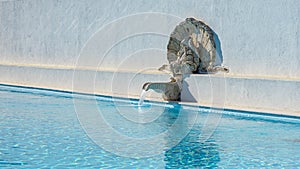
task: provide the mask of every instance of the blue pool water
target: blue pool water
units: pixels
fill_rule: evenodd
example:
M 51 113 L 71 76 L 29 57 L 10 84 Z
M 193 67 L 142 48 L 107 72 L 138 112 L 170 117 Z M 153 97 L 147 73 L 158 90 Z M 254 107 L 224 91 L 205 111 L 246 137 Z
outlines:
M 182 106 L 174 104 L 163 105 L 163 104 L 149 102 L 144 106 L 140 108 L 136 106 L 137 100 L 118 99 L 114 100 L 107 97 L 76 95 L 58 92 L 0 85 L 0 167 L 13 168 L 203 168 L 300 168 L 300 118 L 260 115 L 260 114 L 231 111 L 225 111 L 221 113 L 212 113 L 208 109 Z M 102 127 L 96 132 L 91 132 L 90 127 L 83 124 L 93 124 L 93 120 L 97 122 L 97 119 L 86 118 L 82 116 L 94 113 L 93 105 L 97 105 L 97 112 L 111 128 L 106 127 L 99 123 L 94 123 Z M 125 141 L 114 135 L 111 131 L 130 139 Z M 204 139 L 200 136 L 207 131 L 211 131 L 210 135 Z M 87 112 L 77 112 L 83 110 Z

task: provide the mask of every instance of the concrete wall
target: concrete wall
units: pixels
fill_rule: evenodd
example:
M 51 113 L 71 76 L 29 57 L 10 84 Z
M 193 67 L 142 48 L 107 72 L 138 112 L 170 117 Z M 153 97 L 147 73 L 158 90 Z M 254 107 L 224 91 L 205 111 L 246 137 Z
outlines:
M 217 34 L 220 40 L 224 64 L 230 68 L 230 72 L 225 79 L 226 85 L 222 88 L 225 92 L 225 107 L 237 107 L 243 109 L 255 109 L 275 112 L 300 114 L 299 98 L 300 82 L 300 59 L 299 55 L 300 29 L 299 23 L 300 17 L 300 0 L 267 0 L 237 1 L 233 0 L 175 1 L 112 1 L 90 0 L 16 0 L 2 1 L 0 3 L 0 83 L 15 84 L 71 90 L 79 90 L 84 92 L 94 92 L 102 94 L 117 94 L 137 97 L 140 90 L 139 85 L 147 81 L 156 80 L 166 80 L 170 77 L 152 70 L 167 62 L 165 53 L 169 35 L 176 24 L 185 18 L 192 16 L 206 22 Z M 183 94 L 183 101 L 191 101 L 192 96 L 199 104 L 210 104 L 211 100 L 210 93 L 195 94 L 201 90 L 194 86 L 190 80 L 200 82 L 204 86 L 208 77 L 201 75 L 194 75 L 186 79 L 189 84 Z M 122 77 L 117 72 L 129 72 L 130 76 L 124 76 L 135 80 L 123 84 L 129 90 L 118 89 L 116 77 Z M 74 82 L 73 73 L 75 68 L 75 79 L 79 78 L 78 82 L 82 82 L 81 78 L 90 77 L 89 83 L 83 84 Z M 122 35 L 134 32 L 133 28 L 144 29 L 144 32 L 128 37 Z M 125 17 L 147 12 L 137 17 L 123 23 Z M 91 91 L 90 85 L 95 83 L 95 75 L 99 82 L 94 91 Z M 112 47 L 108 53 L 98 53 L 104 45 L 107 48 Z M 223 85 L 223 76 L 211 75 L 221 80 Z M 152 21 L 156 16 L 160 22 Z M 111 80 L 101 81 L 105 77 Z M 93 72 L 87 77 L 88 71 Z M 156 12 L 154 15 L 148 12 Z M 203 91 L 208 91 L 203 87 Z

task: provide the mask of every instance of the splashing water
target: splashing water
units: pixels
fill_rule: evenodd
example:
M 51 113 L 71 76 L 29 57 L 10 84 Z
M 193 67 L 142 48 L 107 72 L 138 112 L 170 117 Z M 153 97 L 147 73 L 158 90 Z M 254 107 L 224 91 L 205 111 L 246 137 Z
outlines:
M 141 95 L 140 93 L 140 98 L 138 104 L 138 106 L 141 106 L 143 104 L 146 94 L 147 91 L 146 90 L 142 90 Z

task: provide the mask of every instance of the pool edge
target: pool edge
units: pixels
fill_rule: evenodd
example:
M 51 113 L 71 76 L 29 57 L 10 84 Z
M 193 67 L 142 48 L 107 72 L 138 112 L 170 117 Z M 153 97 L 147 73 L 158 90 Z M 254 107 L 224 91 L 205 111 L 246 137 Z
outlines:
M 280 111 L 273 111 L 253 109 L 246 109 L 248 108 L 239 109 L 234 107 L 230 107 L 228 106 L 224 108 L 215 108 L 208 105 L 202 105 L 198 103 L 175 101 L 170 102 L 164 101 L 160 101 L 156 99 L 148 99 L 145 101 L 150 101 L 154 103 L 163 104 L 167 104 L 185 106 L 193 108 L 197 108 L 209 111 L 212 110 L 212 111 L 221 113 L 224 112 L 230 112 L 242 114 L 250 114 L 266 116 L 282 117 L 289 118 L 293 118 L 300 119 L 300 115 L 299 114 L 291 113 L 284 113 Z M 8 84 L 0 83 L 0 86 L 18 88 L 37 90 L 43 91 L 47 91 L 61 93 L 72 94 L 88 96 L 93 96 L 114 99 L 126 100 L 137 101 L 140 99 L 136 97 L 125 97 L 116 95 L 116 96 L 107 95 L 101 94 L 96 94 L 80 92 L 64 90 L 60 89 L 47 88 L 31 86 L 12 84 Z

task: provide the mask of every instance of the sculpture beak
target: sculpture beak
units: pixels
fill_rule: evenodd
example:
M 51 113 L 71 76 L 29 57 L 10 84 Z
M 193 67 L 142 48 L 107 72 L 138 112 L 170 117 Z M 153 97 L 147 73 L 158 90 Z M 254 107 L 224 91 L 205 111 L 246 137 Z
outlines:
M 148 82 L 144 84 L 142 88 L 144 89 L 142 90 L 148 91 L 149 90 L 150 82 Z

